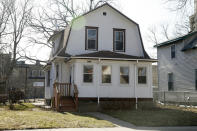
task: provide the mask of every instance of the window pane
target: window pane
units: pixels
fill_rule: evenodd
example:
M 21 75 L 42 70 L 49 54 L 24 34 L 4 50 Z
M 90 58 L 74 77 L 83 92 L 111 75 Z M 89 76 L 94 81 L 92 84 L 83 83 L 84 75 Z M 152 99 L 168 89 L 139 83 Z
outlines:
M 120 67 L 120 75 L 129 75 L 129 67 Z
M 102 66 L 102 83 L 111 83 L 111 66 Z
M 123 31 L 115 31 L 115 40 L 118 41 L 123 41 Z
M 138 76 L 138 83 L 141 84 L 146 84 L 146 76 Z
M 96 38 L 97 30 L 95 29 L 88 29 L 88 39 L 91 39 L 96 40 Z
M 128 84 L 129 82 L 129 76 L 127 75 L 120 75 L 120 83 L 123 84 Z
M 115 42 L 116 48 L 116 50 L 123 50 L 123 41 L 117 41 Z
M 86 42 L 87 46 L 87 49 L 96 49 L 97 33 L 97 29 L 87 29 L 87 44 Z
M 138 70 L 138 76 L 146 76 L 146 68 L 144 67 L 139 67 Z
M 96 49 L 96 40 L 88 40 L 88 49 Z
M 93 66 L 91 65 L 88 65 L 84 66 L 84 73 L 93 73 Z
M 111 75 L 102 75 L 102 83 L 111 83 Z
M 138 83 L 141 84 L 146 84 L 147 82 L 146 69 L 146 67 L 139 67 L 138 70 Z
M 124 45 L 123 41 L 124 43 L 124 32 L 122 31 L 115 31 L 115 42 L 114 40 L 115 44 L 114 42 L 115 46 L 115 50 L 123 50 L 124 49 L 123 45 L 124 47 L 123 43 Z
M 83 81 L 89 83 L 91 83 L 93 80 L 93 75 L 91 74 L 84 74 L 84 75 L 83 79 L 84 77 Z
M 110 74 L 111 76 L 111 67 L 109 66 L 102 66 L 102 74 Z

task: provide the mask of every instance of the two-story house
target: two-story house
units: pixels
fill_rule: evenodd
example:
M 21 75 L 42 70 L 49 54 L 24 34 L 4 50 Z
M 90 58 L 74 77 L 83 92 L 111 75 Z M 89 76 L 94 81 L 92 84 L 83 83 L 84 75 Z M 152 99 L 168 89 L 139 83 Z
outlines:
M 75 105 L 78 101 L 87 100 L 94 100 L 98 102 L 105 100 L 112 100 L 110 101 L 118 100 L 127 101 L 131 100 L 135 101 L 146 100 L 151 100 L 153 96 L 152 91 L 152 63 L 156 61 L 156 60 L 150 58 L 146 52 L 142 40 L 139 25 L 107 3 L 73 20 L 71 24 L 64 30 L 57 32 L 53 35 L 52 35 L 48 41 L 53 43 L 53 48 L 51 52 L 51 56 L 49 62 L 45 67 L 46 75 L 45 100 L 53 100 L 53 106 L 61 111 L 67 108 L 63 101 L 69 96 L 73 96 Z
M 193 92 L 197 90 L 197 25 L 197 8 L 195 9 L 195 13 L 194 15 L 190 17 L 191 28 L 191 32 L 183 36 L 167 41 L 157 45 L 154 46 L 157 47 L 158 65 L 158 76 L 159 90 L 162 91 L 188 91 Z M 195 1 L 196 6 L 197 4 L 196 0 Z

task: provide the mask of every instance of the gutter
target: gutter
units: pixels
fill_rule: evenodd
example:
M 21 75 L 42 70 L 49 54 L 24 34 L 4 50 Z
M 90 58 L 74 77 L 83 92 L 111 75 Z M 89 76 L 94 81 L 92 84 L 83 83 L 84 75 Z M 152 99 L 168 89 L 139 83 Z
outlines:
M 115 60 L 128 61 L 143 61 L 154 62 L 152 63 L 157 62 L 159 61 L 156 59 L 132 59 L 118 58 L 108 58 L 94 57 L 80 57 L 72 56 L 69 58 L 78 59 L 94 59 L 107 60 Z M 66 58 L 65 56 L 64 58 Z

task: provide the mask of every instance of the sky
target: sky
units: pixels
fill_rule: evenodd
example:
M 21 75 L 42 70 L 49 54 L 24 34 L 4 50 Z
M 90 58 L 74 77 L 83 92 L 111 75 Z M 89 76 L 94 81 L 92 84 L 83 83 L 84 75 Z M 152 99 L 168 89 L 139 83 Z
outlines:
M 154 26 L 155 28 L 159 28 L 161 24 L 169 23 L 167 24 L 169 24 L 171 28 L 169 29 L 173 30 L 174 28 L 175 23 L 182 20 L 181 14 L 175 11 L 170 10 L 169 8 L 169 4 L 166 4 L 164 0 L 115 0 L 118 2 L 113 5 L 113 6 L 119 10 L 124 14 L 139 24 L 141 29 L 142 37 L 144 43 L 145 49 L 149 55 L 153 58 L 156 58 L 156 50 L 154 47 L 153 49 L 154 43 L 149 40 L 148 37 L 148 29 Z M 33 55 L 32 56 L 36 55 L 38 57 L 43 60 L 47 60 L 49 57 L 50 49 L 48 48 L 43 47 L 38 50 L 35 48 L 30 48 L 29 50 L 29 54 Z M 81 1 L 85 1 L 83 0 L 77 0 L 78 4 Z M 40 3 L 40 1 L 41 0 L 35 0 L 38 1 L 41 5 L 45 3 Z M 45 0 L 46 3 L 48 1 L 46 0 Z M 192 15 L 192 10 L 191 13 Z

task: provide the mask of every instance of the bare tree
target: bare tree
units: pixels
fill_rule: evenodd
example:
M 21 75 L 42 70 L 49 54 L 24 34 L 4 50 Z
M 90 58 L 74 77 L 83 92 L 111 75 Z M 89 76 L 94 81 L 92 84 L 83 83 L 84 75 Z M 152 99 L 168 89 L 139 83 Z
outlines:
M 38 15 L 35 15 L 30 23 L 29 22 L 30 25 L 33 29 L 33 33 L 39 34 L 37 36 L 29 37 L 29 41 L 34 44 L 44 45 L 45 46 L 50 48 L 52 47 L 52 43 L 46 43 L 47 39 L 56 31 L 64 29 L 67 25 L 71 23 L 72 19 L 76 18 L 77 17 L 82 14 L 94 9 L 103 4 L 107 2 L 110 3 L 114 2 L 116 0 L 85 0 L 85 2 L 83 1 L 79 5 L 77 0 L 50 0 L 48 7 L 50 9 L 43 8 L 36 13 Z
M 191 7 L 192 6 L 192 2 L 195 0 L 165 0 L 163 1 L 169 5 L 173 5 L 171 9 L 171 10 L 178 11 L 182 10 L 183 11 L 187 10 L 187 7 Z

